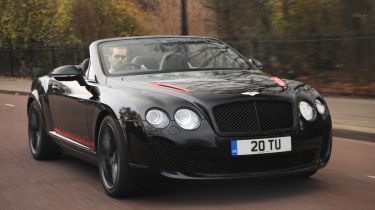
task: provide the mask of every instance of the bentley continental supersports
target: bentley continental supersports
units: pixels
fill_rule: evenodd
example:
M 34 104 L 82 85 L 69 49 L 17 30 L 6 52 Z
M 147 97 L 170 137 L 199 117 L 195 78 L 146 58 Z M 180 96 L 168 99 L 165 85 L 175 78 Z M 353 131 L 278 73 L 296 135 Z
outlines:
M 323 97 L 311 87 L 301 82 L 271 76 L 263 72 L 261 63 L 255 59 L 247 59 L 225 43 L 214 38 L 187 36 L 148 36 L 142 37 L 113 38 L 94 41 L 89 48 L 90 56 L 79 65 L 67 65 L 53 69 L 48 75 L 38 78 L 33 81 L 27 105 L 29 145 L 33 157 L 38 160 L 42 160 L 59 157 L 64 151 L 97 165 L 103 186 L 107 194 L 114 197 L 131 195 L 137 192 L 145 181 L 162 179 L 193 179 L 197 180 L 272 177 L 278 176 L 299 177 L 309 177 L 326 165 L 330 157 L 332 141 L 331 128 L 331 119 L 327 105 Z

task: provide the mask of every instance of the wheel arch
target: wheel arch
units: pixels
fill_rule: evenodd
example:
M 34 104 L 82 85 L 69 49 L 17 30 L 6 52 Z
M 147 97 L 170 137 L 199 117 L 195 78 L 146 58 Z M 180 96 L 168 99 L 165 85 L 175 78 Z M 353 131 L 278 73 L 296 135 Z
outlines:
M 99 133 L 100 127 L 102 122 L 105 117 L 109 116 L 113 117 L 114 120 L 115 118 L 115 122 L 119 130 L 120 133 L 121 131 L 121 135 L 124 139 L 125 143 L 127 143 L 127 137 L 125 125 L 119 120 L 111 109 L 103 109 L 99 114 L 96 120 L 95 127 L 95 138 L 94 143 L 95 147 L 94 147 L 96 152 L 97 148 L 97 144 L 99 139 Z
M 27 106 L 27 114 L 29 114 L 29 110 L 31 105 L 33 101 L 36 101 L 38 105 L 42 115 L 43 117 L 43 112 L 40 100 L 39 101 L 39 96 L 37 90 L 33 90 L 29 95 L 28 97 Z
M 98 136 L 99 134 L 100 126 L 102 122 L 105 117 L 111 115 L 111 112 L 105 109 L 106 110 L 101 111 L 98 116 L 96 121 L 95 128 L 95 143 L 94 141 L 95 148 L 95 152 L 97 149 L 97 145 L 99 136 Z
M 31 104 L 35 99 L 31 96 L 28 97 L 27 108 L 27 116 L 29 113 L 29 111 Z

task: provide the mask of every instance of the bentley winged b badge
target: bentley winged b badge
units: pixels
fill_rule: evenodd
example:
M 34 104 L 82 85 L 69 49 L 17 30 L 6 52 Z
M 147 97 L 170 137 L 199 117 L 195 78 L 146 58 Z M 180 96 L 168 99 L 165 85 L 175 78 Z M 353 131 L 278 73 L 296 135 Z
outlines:
M 248 91 L 250 92 L 246 92 L 240 93 L 244 95 L 254 96 L 260 93 L 256 91 Z

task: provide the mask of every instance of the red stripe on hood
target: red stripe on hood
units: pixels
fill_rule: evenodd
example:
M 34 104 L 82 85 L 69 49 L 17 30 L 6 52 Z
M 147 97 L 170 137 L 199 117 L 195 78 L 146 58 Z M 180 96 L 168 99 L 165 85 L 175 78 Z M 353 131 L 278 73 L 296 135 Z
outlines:
M 163 83 L 155 82 L 151 82 L 150 84 L 154 86 L 164 87 L 180 91 L 185 92 L 190 92 L 190 90 L 188 90 L 188 89 L 173 85 Z
M 284 81 L 277 77 L 272 77 L 271 79 L 275 81 L 278 85 L 284 88 L 285 86 L 286 88 L 286 83 Z

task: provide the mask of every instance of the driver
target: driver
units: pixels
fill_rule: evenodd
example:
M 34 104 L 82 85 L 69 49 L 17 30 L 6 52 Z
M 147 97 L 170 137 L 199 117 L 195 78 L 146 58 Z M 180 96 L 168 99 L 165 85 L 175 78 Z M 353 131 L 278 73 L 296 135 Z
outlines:
M 123 65 L 127 63 L 127 49 L 124 47 L 114 47 L 112 48 L 111 48 L 108 56 L 109 66 L 109 70 L 108 68 L 109 73 L 115 73 L 119 71 Z

